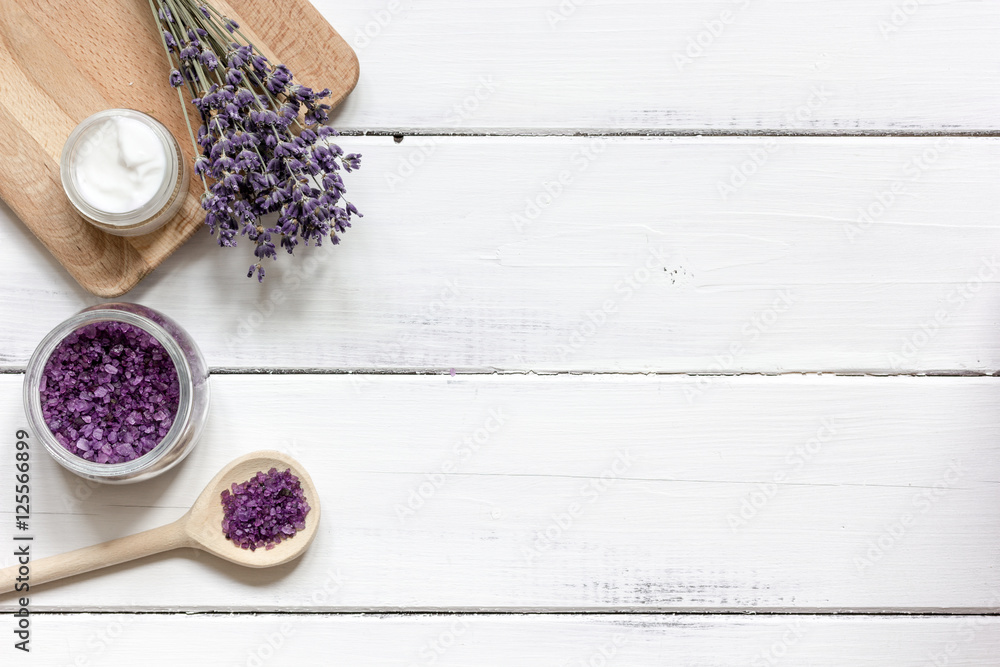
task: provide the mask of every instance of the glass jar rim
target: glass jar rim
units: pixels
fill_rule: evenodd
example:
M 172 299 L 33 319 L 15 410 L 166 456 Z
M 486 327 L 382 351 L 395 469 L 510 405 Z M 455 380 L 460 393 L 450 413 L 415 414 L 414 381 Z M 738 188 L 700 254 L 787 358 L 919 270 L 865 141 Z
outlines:
M 23 398 L 28 410 L 30 422 L 37 425 L 39 441 L 60 465 L 76 473 L 97 478 L 115 478 L 137 474 L 154 466 L 171 451 L 175 443 L 183 435 L 192 412 L 193 379 L 189 363 L 176 340 L 163 326 L 143 315 L 127 311 L 99 307 L 85 310 L 65 320 L 49 332 L 38 345 L 28 362 L 23 389 Z M 69 335 L 87 325 L 102 321 L 115 321 L 133 325 L 150 334 L 161 344 L 170 357 L 178 376 L 179 392 L 177 413 L 167 433 L 149 452 L 130 461 L 114 464 L 89 461 L 70 452 L 55 438 L 42 413 L 40 392 L 36 383 L 30 380 L 42 372 L 55 348 Z
M 60 160 L 60 176 L 65 193 L 77 210 L 86 217 L 105 225 L 126 230 L 132 227 L 137 227 L 156 217 L 159 213 L 169 206 L 180 175 L 178 164 L 181 158 L 180 151 L 175 139 L 168 129 L 157 119 L 143 112 L 125 108 L 114 108 L 96 113 L 81 121 L 71 133 L 64 144 Z M 163 179 L 154 195 L 141 206 L 133 210 L 118 213 L 105 211 L 92 205 L 81 195 L 72 172 L 71 164 L 79 143 L 98 122 L 115 117 L 124 117 L 140 121 L 155 133 L 166 153 Z

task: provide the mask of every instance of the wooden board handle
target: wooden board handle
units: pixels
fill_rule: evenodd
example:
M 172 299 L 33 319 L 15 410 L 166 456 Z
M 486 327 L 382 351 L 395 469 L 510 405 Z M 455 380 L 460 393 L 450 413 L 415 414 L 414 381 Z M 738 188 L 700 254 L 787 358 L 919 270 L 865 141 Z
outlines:
M 185 531 L 185 522 L 183 518 L 176 522 L 129 536 L 30 562 L 30 573 L 28 582 L 31 587 L 71 576 L 130 561 L 135 559 L 194 544 Z M 0 595 L 15 590 L 20 564 L 0 570 Z

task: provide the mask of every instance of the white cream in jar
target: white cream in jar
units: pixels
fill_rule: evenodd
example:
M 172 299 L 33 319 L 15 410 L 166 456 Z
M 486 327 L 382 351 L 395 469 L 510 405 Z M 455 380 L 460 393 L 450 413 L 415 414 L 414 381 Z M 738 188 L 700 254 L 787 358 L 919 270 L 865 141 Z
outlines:
M 83 218 L 106 232 L 117 235 L 130 236 L 148 233 L 161 226 L 174 216 L 187 194 L 188 175 L 184 159 L 175 139 L 163 125 L 146 114 L 126 109 L 111 109 L 86 118 L 71 134 L 64 147 L 61 162 L 61 176 L 66 194 Z

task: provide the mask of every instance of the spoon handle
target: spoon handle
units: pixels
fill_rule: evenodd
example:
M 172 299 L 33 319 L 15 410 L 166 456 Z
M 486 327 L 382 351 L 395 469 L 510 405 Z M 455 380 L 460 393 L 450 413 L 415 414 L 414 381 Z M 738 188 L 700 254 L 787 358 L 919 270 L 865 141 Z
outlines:
M 153 529 L 62 554 L 31 561 L 27 566 L 30 570 L 27 579 L 19 570 L 19 563 L 0 571 L 0 594 L 11 592 L 20 585 L 22 594 L 27 594 L 22 584 L 26 583 L 31 587 L 75 575 L 126 562 L 139 558 L 194 544 L 185 531 L 185 517 L 178 521 Z

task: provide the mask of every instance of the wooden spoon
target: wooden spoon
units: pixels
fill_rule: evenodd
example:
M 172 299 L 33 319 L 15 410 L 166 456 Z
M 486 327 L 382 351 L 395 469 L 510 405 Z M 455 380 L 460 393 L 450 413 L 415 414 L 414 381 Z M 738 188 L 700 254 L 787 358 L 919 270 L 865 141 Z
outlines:
M 234 563 L 248 567 L 261 568 L 284 564 L 301 555 L 308 547 L 316 535 L 320 517 L 319 498 L 310 476 L 294 459 L 276 451 L 257 451 L 234 460 L 212 479 L 185 515 L 171 524 L 100 544 L 30 562 L 29 584 L 33 588 L 37 585 L 129 561 L 146 556 L 184 547 L 198 548 Z M 305 528 L 271 549 L 259 548 L 254 551 L 240 548 L 224 537 L 222 530 L 223 511 L 220 493 L 235 483 L 243 483 L 260 471 L 266 472 L 272 468 L 282 471 L 288 469 L 299 478 L 306 500 L 311 508 L 306 517 Z M 0 594 L 13 591 L 17 582 L 19 564 L 0 570 Z

